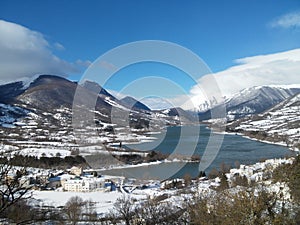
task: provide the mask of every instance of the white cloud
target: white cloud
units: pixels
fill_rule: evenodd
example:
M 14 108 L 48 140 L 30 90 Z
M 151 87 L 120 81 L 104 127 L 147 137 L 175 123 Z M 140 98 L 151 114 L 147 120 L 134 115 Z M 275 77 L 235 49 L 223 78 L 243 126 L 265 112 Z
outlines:
M 272 22 L 270 23 L 271 27 L 291 28 L 295 27 L 300 27 L 300 11 L 297 12 L 289 13 L 282 16 L 276 19 Z
M 85 61 L 79 59 L 77 60 L 76 61 L 76 65 L 87 68 L 88 67 L 93 63 L 89 60 L 85 60 Z
M 300 49 L 295 49 L 289 51 L 272 54 L 249 57 L 236 60 L 237 65 L 220 72 L 203 76 L 198 81 L 198 85 L 193 87 L 190 91 L 190 102 L 184 104 L 184 101 L 181 106 L 186 109 L 192 109 L 196 105 L 202 104 L 208 99 L 212 99 L 219 87 L 221 96 L 229 97 L 243 89 L 255 86 L 268 85 L 283 85 L 300 84 Z M 214 87 L 217 82 L 218 87 Z
M 57 42 L 53 44 L 53 45 L 55 49 L 61 51 L 65 50 L 65 47 L 61 44 Z
M 300 84 L 300 49 L 295 49 L 293 50 L 271 54 L 248 57 L 235 60 L 237 65 L 231 67 L 223 71 L 212 74 L 207 74 L 199 79 L 197 84 L 191 88 L 188 94 L 180 94 L 171 98 L 153 97 L 149 96 L 141 99 L 136 97 L 136 99 L 144 103 L 152 109 L 162 109 L 181 106 L 184 109 L 196 109 L 205 110 L 213 104 L 224 100 L 224 97 L 229 97 L 238 92 L 246 88 L 265 85 L 285 85 Z M 125 95 L 111 90 L 109 92 L 118 98 L 126 97 Z
M 2 20 L 0 20 L 0 82 L 3 83 L 9 82 L 25 78 L 30 78 L 38 74 L 49 74 L 65 76 L 71 73 L 75 73 L 80 72 L 76 63 L 70 63 L 61 59 L 52 53 L 51 49 L 58 49 L 63 50 L 64 48 L 61 44 L 57 43 L 51 45 L 44 37 L 41 33 L 29 29 L 23 26 Z

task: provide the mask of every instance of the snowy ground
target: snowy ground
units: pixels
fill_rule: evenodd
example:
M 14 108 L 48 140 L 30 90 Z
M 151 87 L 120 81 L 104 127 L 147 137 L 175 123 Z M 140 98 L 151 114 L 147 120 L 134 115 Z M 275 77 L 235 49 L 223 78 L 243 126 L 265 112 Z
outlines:
M 1 150 L 13 150 L 24 155 L 28 155 L 40 157 L 43 156 L 53 157 L 58 155 L 62 157 L 78 152 L 83 155 L 89 155 L 97 153 L 106 154 L 131 154 L 117 147 L 115 151 L 111 152 L 106 150 L 106 146 L 118 145 L 120 144 L 148 142 L 154 139 L 151 135 L 152 129 L 138 130 L 127 127 L 122 127 L 115 124 L 104 122 L 98 119 L 97 125 L 84 127 L 75 131 L 72 122 L 72 113 L 71 109 L 65 108 L 54 109 L 53 112 L 38 112 L 34 110 L 31 112 L 24 110 L 20 107 L 0 104 L 0 109 L 10 111 L 0 118 L 0 140 Z M 166 125 L 167 120 L 163 114 L 157 113 L 148 115 L 149 119 L 157 121 L 164 120 Z M 21 118 L 15 118 L 10 114 L 18 112 L 23 113 Z M 95 115 L 103 116 L 101 112 L 95 111 Z M 160 130 L 158 128 L 156 132 Z
M 191 193 L 191 191 L 196 191 L 201 197 L 212 197 L 215 193 L 214 188 L 220 185 L 220 178 L 217 178 L 209 180 L 202 179 L 195 181 L 193 185 L 185 189 L 186 193 L 182 193 L 182 189 L 161 189 L 164 187 L 164 183 L 159 184 L 159 182 L 151 181 L 147 181 L 148 188 L 142 189 L 134 188 L 141 185 L 130 185 L 131 188 L 127 186 L 127 192 L 129 189 L 129 193 L 124 191 L 125 186 L 120 186 L 120 191 L 106 192 L 89 192 L 85 193 L 81 192 L 65 192 L 61 190 L 55 191 L 33 191 L 34 204 L 41 206 L 49 206 L 60 207 L 64 206 L 69 199 L 74 196 L 79 196 L 85 201 L 91 201 L 96 203 L 95 209 L 99 215 L 103 215 L 112 210 L 117 199 L 122 197 L 124 195 L 128 195 L 132 198 L 138 200 L 136 204 L 139 204 L 140 201 L 148 197 L 152 198 L 163 195 L 168 197 L 163 201 L 167 201 L 179 206 L 188 198 L 193 196 L 187 193 Z M 249 181 L 262 182 L 267 186 L 270 192 L 283 193 L 288 200 L 289 196 L 289 189 L 284 184 L 278 183 L 271 183 L 268 177 L 269 172 L 272 171 L 279 166 L 283 164 L 289 164 L 293 162 L 293 158 L 288 159 L 271 159 L 251 165 L 242 165 L 238 168 L 232 169 L 226 175 L 230 185 L 234 180 L 236 175 L 245 176 Z M 173 181 L 165 181 L 169 183 Z
M 268 143 L 274 143 L 283 145 L 291 147 L 291 149 L 298 151 L 298 147 L 300 143 L 300 93 L 292 98 L 289 99 L 283 102 L 266 112 L 262 114 L 241 120 L 231 124 L 239 124 L 234 126 L 234 130 L 246 134 L 246 135 Z
M 106 213 L 111 209 L 113 208 L 113 205 L 117 199 L 121 197 L 123 194 L 119 192 L 114 191 L 112 192 L 89 192 L 85 193 L 79 192 L 74 192 L 52 191 L 34 191 L 33 194 L 33 198 L 37 200 L 38 204 L 41 206 L 52 206 L 57 207 L 64 206 L 69 199 L 74 196 L 78 196 L 80 197 L 85 201 L 91 201 L 96 203 L 96 207 L 95 209 L 99 214 Z

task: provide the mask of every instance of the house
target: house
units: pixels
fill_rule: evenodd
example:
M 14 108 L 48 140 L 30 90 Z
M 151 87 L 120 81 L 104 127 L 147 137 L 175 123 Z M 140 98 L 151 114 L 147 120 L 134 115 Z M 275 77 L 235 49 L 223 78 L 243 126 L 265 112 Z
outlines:
M 60 178 L 60 182 L 62 187 L 64 187 L 65 182 L 66 182 L 71 179 L 74 179 L 76 177 L 73 175 L 67 174 L 63 174 L 59 176 Z
M 105 179 L 101 178 L 93 177 L 76 177 L 76 178 L 65 181 L 63 185 L 63 189 L 66 191 L 77 192 L 87 192 L 100 190 L 104 190 L 105 188 Z
M 48 178 L 48 182 L 49 182 L 47 186 L 49 188 L 57 188 L 61 186 L 61 178 L 58 176 L 55 176 Z
M 83 169 L 80 167 L 73 166 L 70 170 L 70 173 L 77 176 L 81 176 L 83 172 Z
M 173 188 L 179 189 L 184 187 L 183 183 L 184 183 L 183 179 L 174 179 L 172 180 L 166 180 L 161 182 L 161 189 L 175 189 Z
M 28 176 L 22 176 L 19 181 L 19 183 L 22 187 L 27 188 L 31 186 L 31 180 L 32 178 Z

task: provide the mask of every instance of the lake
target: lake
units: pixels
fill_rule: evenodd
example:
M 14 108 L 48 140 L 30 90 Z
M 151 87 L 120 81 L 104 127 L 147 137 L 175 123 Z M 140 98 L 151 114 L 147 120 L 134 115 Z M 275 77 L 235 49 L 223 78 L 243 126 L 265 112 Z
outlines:
M 217 154 L 213 161 L 207 166 L 205 166 L 206 175 L 214 168 L 219 168 L 222 163 L 225 163 L 233 167 L 238 163 L 243 164 L 253 164 L 264 159 L 277 158 L 294 155 L 295 153 L 289 150 L 287 147 L 259 142 L 245 138 L 239 135 L 232 134 L 213 134 L 216 139 L 222 139 L 224 135 L 224 138 L 222 143 L 219 148 L 217 141 L 212 141 L 208 147 L 209 139 L 212 131 L 203 125 L 198 126 L 186 126 L 168 127 L 165 132 L 153 134 L 150 136 L 156 138 L 155 141 L 136 144 L 125 145 L 127 148 L 143 150 L 155 150 L 163 153 L 174 154 L 187 155 L 191 156 L 193 154 L 203 156 L 205 149 L 207 155 L 211 154 L 213 158 L 214 151 L 217 151 Z M 187 173 L 194 177 L 199 174 L 199 162 L 167 162 L 163 163 L 150 165 L 130 168 L 116 169 L 107 170 L 103 173 L 111 175 L 123 175 L 127 177 L 143 179 L 156 179 L 163 180 L 171 177 L 174 178 L 182 177 Z

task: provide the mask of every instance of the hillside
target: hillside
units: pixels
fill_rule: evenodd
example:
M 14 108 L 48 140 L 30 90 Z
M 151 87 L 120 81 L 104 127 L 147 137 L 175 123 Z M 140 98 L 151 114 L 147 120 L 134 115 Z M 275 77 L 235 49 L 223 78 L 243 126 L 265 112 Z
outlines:
M 231 132 L 235 132 L 242 133 L 250 137 L 265 141 L 268 141 L 276 143 L 280 143 L 291 147 L 295 149 L 300 149 L 300 94 L 297 94 L 278 104 L 267 111 L 261 114 L 241 119 L 228 125 L 227 130 Z

